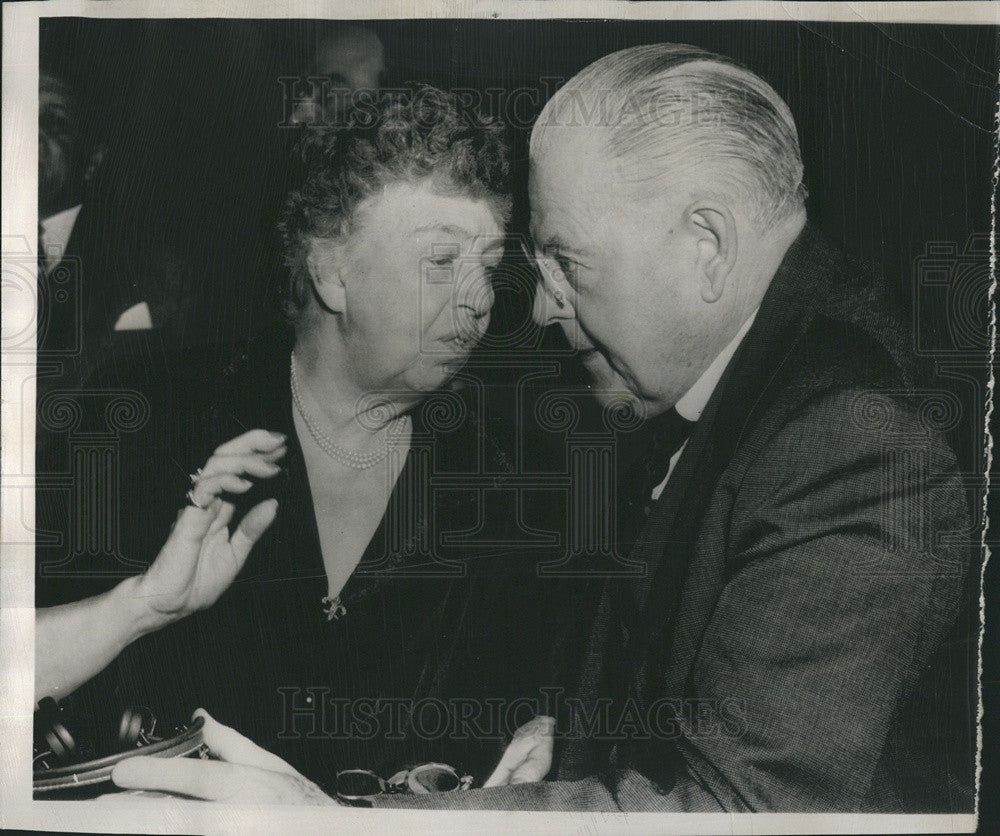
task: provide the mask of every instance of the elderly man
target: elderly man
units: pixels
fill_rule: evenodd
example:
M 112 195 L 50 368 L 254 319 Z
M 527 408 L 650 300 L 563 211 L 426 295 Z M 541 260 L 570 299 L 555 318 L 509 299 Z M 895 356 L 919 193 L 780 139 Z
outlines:
M 684 811 L 970 812 L 974 769 L 973 556 L 953 533 L 969 531 L 967 504 L 954 457 L 921 399 L 903 328 L 890 312 L 885 285 L 849 261 L 806 221 L 802 168 L 794 121 L 784 101 L 757 76 L 726 59 L 692 47 L 664 44 L 633 48 L 605 57 L 577 75 L 546 105 L 531 138 L 531 223 L 544 277 L 535 306 L 539 320 L 561 326 L 592 376 L 598 399 L 628 397 L 657 430 L 641 502 L 649 514 L 631 556 L 646 565 L 644 577 L 609 581 L 594 629 L 576 713 L 556 718 L 565 750 L 548 782 L 553 722 L 542 717 L 514 739 L 492 782 L 511 785 L 442 796 L 376 798 L 375 806 Z M 296 777 L 211 723 L 207 737 L 228 764 L 125 762 L 114 773 L 118 784 L 171 790 L 208 798 L 315 799 Z

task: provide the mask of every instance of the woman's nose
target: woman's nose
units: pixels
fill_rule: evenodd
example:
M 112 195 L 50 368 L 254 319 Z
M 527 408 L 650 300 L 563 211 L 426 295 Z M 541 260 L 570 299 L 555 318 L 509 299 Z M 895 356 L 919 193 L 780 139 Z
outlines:
M 489 314 L 495 301 L 495 296 L 492 284 L 485 270 L 475 270 L 466 275 L 460 283 L 456 297 L 456 306 L 475 320 L 480 320 Z

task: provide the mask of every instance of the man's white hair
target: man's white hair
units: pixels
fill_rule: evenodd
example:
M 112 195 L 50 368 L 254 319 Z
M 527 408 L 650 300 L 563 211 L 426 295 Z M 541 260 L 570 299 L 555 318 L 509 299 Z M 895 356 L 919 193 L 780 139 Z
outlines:
M 702 190 L 739 199 L 764 228 L 800 211 L 806 195 L 801 157 L 794 118 L 784 101 L 763 79 L 730 59 L 693 46 L 664 43 L 629 48 L 606 56 L 585 68 L 560 89 L 545 106 L 531 135 L 530 153 L 533 160 L 564 131 L 592 126 L 606 130 L 606 150 L 613 157 L 638 163 L 627 167 L 637 181 L 661 193 L 667 182 L 676 184 L 680 174 Z

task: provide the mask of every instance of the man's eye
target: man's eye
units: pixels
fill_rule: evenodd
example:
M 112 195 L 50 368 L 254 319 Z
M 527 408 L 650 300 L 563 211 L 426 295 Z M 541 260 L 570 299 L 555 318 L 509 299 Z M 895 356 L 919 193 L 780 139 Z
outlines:
M 447 267 L 454 263 L 456 256 L 452 254 L 444 254 L 446 255 L 433 256 L 428 259 L 429 263 L 437 267 Z
M 555 258 L 557 264 L 565 279 L 570 282 L 574 281 L 576 274 L 576 264 L 564 256 L 557 255 Z

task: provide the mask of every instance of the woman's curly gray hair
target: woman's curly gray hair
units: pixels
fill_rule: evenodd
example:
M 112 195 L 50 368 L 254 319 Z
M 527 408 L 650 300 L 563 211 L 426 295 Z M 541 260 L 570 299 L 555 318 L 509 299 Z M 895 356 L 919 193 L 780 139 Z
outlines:
M 296 161 L 302 165 L 297 186 L 288 194 L 279 225 L 290 275 L 283 308 L 292 321 L 298 320 L 313 290 L 306 259 L 311 238 L 342 239 L 350 234 L 359 204 L 391 183 L 420 181 L 431 177 L 440 191 L 488 201 L 502 226 L 509 220 L 511 201 L 508 188 L 509 156 L 501 125 L 461 106 L 456 96 L 425 84 L 406 89 L 372 92 L 358 98 L 334 127 L 307 128 L 296 149 Z

